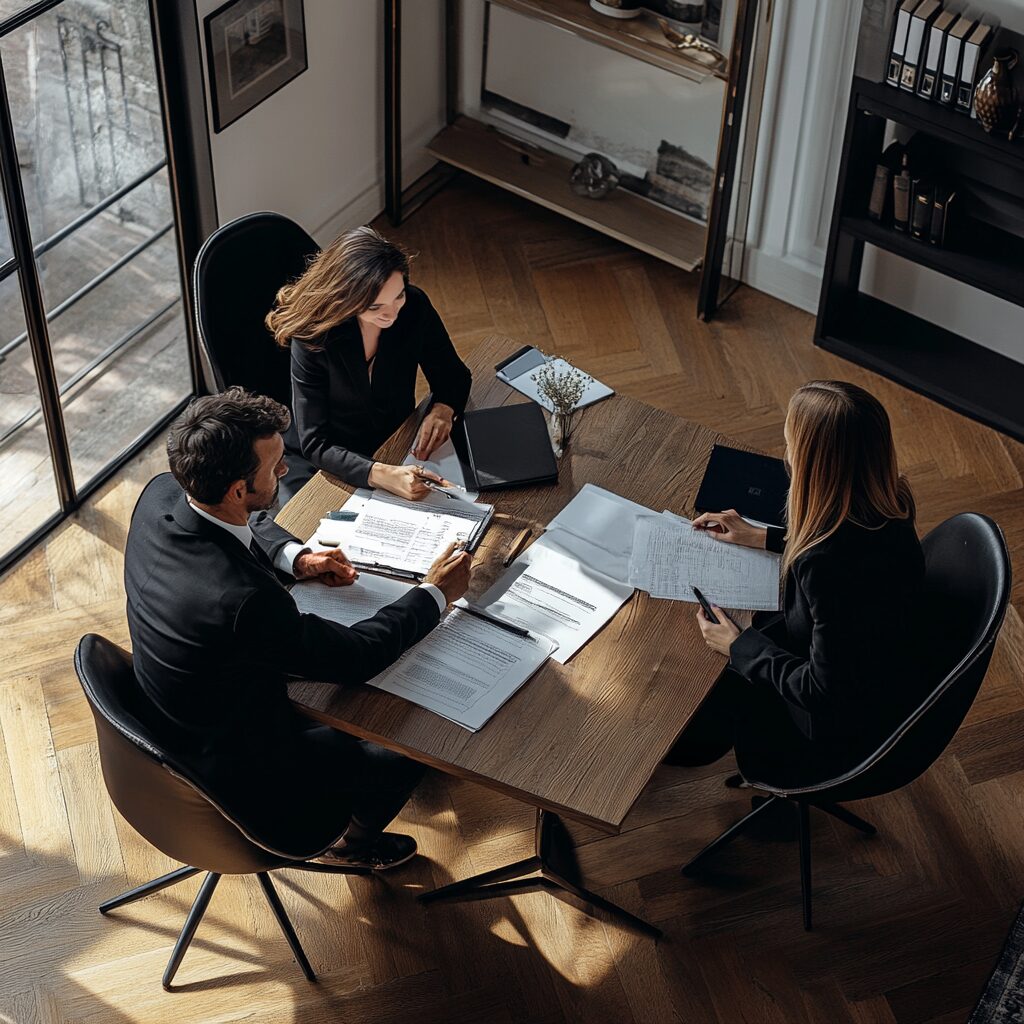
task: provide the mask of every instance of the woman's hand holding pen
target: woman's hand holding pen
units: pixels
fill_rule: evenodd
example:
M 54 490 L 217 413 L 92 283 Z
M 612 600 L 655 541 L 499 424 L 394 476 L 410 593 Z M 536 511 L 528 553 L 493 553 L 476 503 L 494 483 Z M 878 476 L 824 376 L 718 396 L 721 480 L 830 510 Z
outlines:
M 382 489 L 408 500 L 419 501 L 426 497 L 431 491 L 428 481 L 443 486 L 453 486 L 450 482 L 430 471 L 418 466 L 395 466 L 377 462 L 371 469 L 368 480 L 370 487 Z
M 412 449 L 412 453 L 415 458 L 425 460 L 450 437 L 452 429 L 455 409 L 442 403 L 434 403 L 422 422 Z
M 340 547 L 324 551 L 299 553 L 293 564 L 293 573 L 297 579 L 307 579 L 316 578 L 326 585 L 333 587 L 349 585 L 358 578 L 358 573 Z
M 766 546 L 767 529 L 754 526 L 744 520 L 734 508 L 718 513 L 703 513 L 692 521 L 693 528 L 705 531 L 717 540 L 757 549 L 764 550 Z
M 453 541 L 435 561 L 425 576 L 423 582 L 431 584 L 441 590 L 449 604 L 465 595 L 469 587 L 473 560 L 472 555 Z
M 696 619 L 706 644 L 714 650 L 728 657 L 730 653 L 731 645 L 740 634 L 741 630 L 728 616 L 724 611 L 717 606 L 712 604 L 712 609 L 719 623 L 712 623 L 706 616 L 702 608 L 698 608 Z

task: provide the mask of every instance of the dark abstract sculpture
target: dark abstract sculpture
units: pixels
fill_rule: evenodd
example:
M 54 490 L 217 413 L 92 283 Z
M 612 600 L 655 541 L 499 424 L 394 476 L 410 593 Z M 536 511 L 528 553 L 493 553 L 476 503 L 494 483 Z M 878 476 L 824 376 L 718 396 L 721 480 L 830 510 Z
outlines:
M 602 199 L 618 186 L 620 178 L 616 165 L 606 157 L 596 152 L 587 154 L 573 166 L 570 178 L 570 185 L 575 194 L 593 199 Z

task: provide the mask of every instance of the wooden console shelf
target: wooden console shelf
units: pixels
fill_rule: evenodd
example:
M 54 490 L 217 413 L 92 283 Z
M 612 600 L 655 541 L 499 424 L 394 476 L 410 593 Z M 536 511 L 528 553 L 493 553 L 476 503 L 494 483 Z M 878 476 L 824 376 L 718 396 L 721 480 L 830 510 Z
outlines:
M 705 249 L 706 227 L 621 188 L 604 199 L 596 200 L 578 196 L 569 188 L 571 161 L 513 138 L 468 117 L 460 116 L 453 124 L 443 129 L 427 146 L 427 150 L 438 159 L 490 182 L 688 271 L 699 268 Z
M 728 73 L 726 64 L 708 64 L 699 57 L 671 48 L 654 19 L 646 16 L 619 20 L 597 13 L 586 3 L 579 0 L 490 0 L 496 5 L 545 22 L 586 39 L 691 80 L 699 82 L 712 76 L 727 81 Z

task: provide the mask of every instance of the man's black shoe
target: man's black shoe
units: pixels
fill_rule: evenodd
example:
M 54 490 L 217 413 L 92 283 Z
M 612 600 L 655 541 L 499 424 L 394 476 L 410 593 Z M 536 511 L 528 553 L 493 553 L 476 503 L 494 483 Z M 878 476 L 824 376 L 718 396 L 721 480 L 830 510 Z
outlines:
M 353 842 L 344 840 L 324 853 L 320 859 L 327 863 L 366 868 L 376 871 L 383 871 L 399 866 L 414 857 L 417 851 L 416 841 L 409 835 L 394 833 L 382 833 L 368 840 Z

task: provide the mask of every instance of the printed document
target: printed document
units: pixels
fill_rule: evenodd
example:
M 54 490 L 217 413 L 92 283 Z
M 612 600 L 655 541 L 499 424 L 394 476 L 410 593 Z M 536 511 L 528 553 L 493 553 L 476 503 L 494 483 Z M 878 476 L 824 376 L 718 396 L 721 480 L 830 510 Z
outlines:
M 502 577 L 473 605 L 496 617 L 552 639 L 559 645 L 552 659 L 563 665 L 604 626 L 633 592 L 633 587 L 616 581 L 541 543 L 537 542 L 520 555 Z
M 350 585 L 338 587 L 329 587 L 315 579 L 299 581 L 292 586 L 291 594 L 300 612 L 311 614 L 348 626 L 372 617 L 382 608 L 405 595 L 411 584 L 364 572 Z
M 655 514 L 651 509 L 592 484 L 585 484 L 577 494 L 554 518 L 537 544 L 552 548 L 578 561 L 581 565 L 623 584 L 629 584 L 630 557 L 632 549 L 634 524 L 638 516 Z
M 654 597 L 697 602 L 690 587 L 697 586 L 709 601 L 721 607 L 750 610 L 779 610 L 780 556 L 774 553 L 721 542 L 705 531 L 693 529 L 688 520 L 667 512 L 660 515 L 646 515 L 636 519 L 630 567 L 630 583 Z
M 366 566 L 378 566 L 382 572 L 393 570 L 401 574 L 422 575 L 449 544 L 455 541 L 464 542 L 471 551 L 476 547 L 493 514 L 493 505 L 441 498 L 447 503 L 442 507 L 424 502 L 411 502 L 383 492 L 359 489 L 343 507 L 357 509 L 359 514 L 355 523 L 337 523 L 323 519 L 314 540 L 326 537 L 337 540 L 351 561 Z
M 370 685 L 402 697 L 471 731 L 478 731 L 498 710 L 545 662 L 557 646 L 545 637 L 533 635 L 525 637 L 456 608 L 426 637 L 408 651 L 390 668 L 370 681 Z

